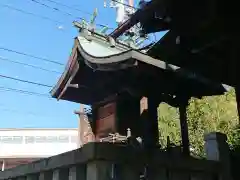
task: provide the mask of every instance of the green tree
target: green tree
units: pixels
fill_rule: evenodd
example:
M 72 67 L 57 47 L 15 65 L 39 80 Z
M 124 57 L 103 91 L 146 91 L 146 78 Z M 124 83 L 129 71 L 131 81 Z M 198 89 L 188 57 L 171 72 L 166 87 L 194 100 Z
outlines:
M 158 111 L 158 118 L 159 122 L 158 124 L 159 128 L 160 144 L 164 147 L 166 147 L 167 143 L 167 136 L 169 136 L 171 142 L 172 142 L 179 145 L 180 143 L 181 137 L 180 130 L 179 117 L 179 113 L 177 108 L 172 107 L 165 103 L 161 103 L 159 106 Z
M 204 147 L 203 149 L 204 141 L 204 134 L 214 131 L 221 132 L 226 134 L 228 138 L 228 142 L 232 148 L 237 144 L 240 144 L 239 128 L 236 128 L 238 121 L 237 109 L 236 105 L 235 94 L 234 90 L 231 90 L 223 95 L 219 96 L 204 97 L 201 99 L 192 98 L 189 102 L 187 112 L 189 131 L 190 146 L 194 153 L 200 156 L 204 156 Z M 180 133 L 179 114 L 176 108 L 171 107 L 166 104 L 160 104 L 158 113 L 159 119 L 160 143 L 165 147 L 167 136 L 169 136 L 171 141 L 176 144 L 179 144 L 181 138 Z

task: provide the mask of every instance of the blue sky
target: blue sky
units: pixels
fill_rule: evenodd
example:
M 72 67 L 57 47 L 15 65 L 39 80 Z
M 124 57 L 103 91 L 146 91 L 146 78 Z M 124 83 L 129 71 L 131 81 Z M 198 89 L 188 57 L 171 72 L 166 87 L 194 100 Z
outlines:
M 74 19 L 58 12 L 47 8 L 38 4 L 31 2 L 31 0 L 1 0 L 0 5 L 0 46 L 46 58 L 66 64 L 73 45 L 73 39 L 77 34 L 77 30 L 73 28 L 71 23 Z M 79 104 L 63 101 L 59 101 L 42 97 L 26 95 L 14 92 L 0 91 L 0 128 L 44 127 L 77 127 L 77 122 L 78 118 L 72 112 L 79 108 Z M 61 74 L 51 73 L 2 61 L 0 61 L 0 74 L 15 77 L 45 84 L 54 85 Z M 75 5 L 75 7 L 90 13 L 97 7 L 100 14 L 96 22 L 101 23 L 113 22 L 112 25 L 114 25 L 114 10 L 103 8 L 103 0 L 90 0 L 86 1 L 74 0 L 70 1 L 64 0 L 55 0 L 67 5 Z M 2 57 L 17 61 L 40 66 L 45 68 L 62 72 L 64 67 L 31 58 L 0 50 L 0 57 Z M 42 87 L 14 81 L 8 79 L 0 78 L 0 86 L 27 90 L 42 93 L 49 93 L 50 88 Z M 6 4 L 16 8 L 51 18 L 65 23 L 55 23 L 15 11 L 2 6 L 2 4 Z M 56 5 L 46 1 L 38 0 L 44 3 L 80 17 L 90 18 L 90 15 Z M 64 29 L 59 29 L 60 25 Z
M 77 31 L 72 25 L 74 18 L 35 3 L 30 0 L 0 0 L 0 47 L 3 47 L 19 51 L 46 58 L 66 64 L 73 45 L 73 38 L 77 35 Z M 47 127 L 52 128 L 73 127 L 77 127 L 78 119 L 73 111 L 79 108 L 79 104 L 63 101 L 57 101 L 54 99 L 35 96 L 26 95 L 14 92 L 0 91 L 0 128 L 11 128 L 38 127 L 42 128 Z M 50 85 L 54 85 L 60 76 L 60 74 L 47 72 L 20 65 L 5 62 L 0 60 L 0 74 Z M 107 24 L 112 27 L 115 27 L 115 13 L 114 9 L 106 8 L 103 7 L 103 0 L 89 0 L 85 1 L 81 0 L 54 0 L 67 5 L 75 7 L 89 13 L 93 12 L 94 8 L 98 8 L 98 12 L 97 23 L 103 24 Z M 63 72 L 64 67 L 56 64 L 47 63 L 40 60 L 4 51 L 0 49 L 0 57 L 43 67 L 47 69 Z M 51 88 L 44 87 L 13 81 L 8 79 L 0 78 L 0 86 L 19 89 L 41 93 L 49 93 Z M 79 17 L 90 19 L 89 14 L 66 8 L 49 2 L 45 0 L 37 0 L 52 7 L 56 7 L 63 11 L 67 12 Z M 61 22 L 57 23 L 48 21 L 3 7 L 3 4 L 29 12 L 50 18 Z

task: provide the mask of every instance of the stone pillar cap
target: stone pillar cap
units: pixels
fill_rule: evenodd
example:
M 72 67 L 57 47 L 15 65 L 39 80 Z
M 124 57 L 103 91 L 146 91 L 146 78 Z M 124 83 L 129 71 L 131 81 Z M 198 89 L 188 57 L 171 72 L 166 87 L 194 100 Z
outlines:
M 205 141 L 212 140 L 217 140 L 217 139 L 222 141 L 226 141 L 227 140 L 227 136 L 225 134 L 218 132 L 212 132 L 204 135 L 204 139 Z

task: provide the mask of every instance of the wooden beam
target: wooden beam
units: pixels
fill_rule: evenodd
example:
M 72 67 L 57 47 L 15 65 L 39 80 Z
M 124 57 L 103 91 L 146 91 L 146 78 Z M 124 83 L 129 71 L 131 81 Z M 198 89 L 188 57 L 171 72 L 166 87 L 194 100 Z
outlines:
M 188 99 L 182 98 L 184 99 L 181 99 L 179 106 L 180 119 L 181 133 L 182 141 L 183 153 L 188 156 L 190 155 L 189 140 L 188 128 L 187 119 L 186 110 L 187 112 Z
M 63 89 L 60 93 L 58 97 L 57 96 L 57 100 L 61 99 L 64 94 L 69 86 L 73 78 L 73 76 L 71 76 L 67 82 L 67 83 Z
M 152 97 L 149 97 L 148 100 L 148 107 L 149 117 L 150 129 L 151 129 L 150 133 L 151 133 L 150 135 L 152 139 L 151 143 L 153 144 L 149 144 L 154 148 L 156 148 L 159 144 L 159 137 L 158 120 L 158 114 L 157 109 L 158 111 L 159 102 L 154 99 L 156 98 Z

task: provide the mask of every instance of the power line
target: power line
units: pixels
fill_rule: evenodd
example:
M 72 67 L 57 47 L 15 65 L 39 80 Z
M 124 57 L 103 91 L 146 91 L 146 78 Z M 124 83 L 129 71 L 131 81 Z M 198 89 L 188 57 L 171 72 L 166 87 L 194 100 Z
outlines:
M 49 116 L 45 116 L 44 113 L 38 114 L 34 112 L 28 111 L 20 111 L 15 109 L 7 108 L 0 108 L 0 111 L 5 111 L 17 114 L 22 114 L 31 116 L 40 117 L 47 117 Z
M 46 20 L 59 24 L 64 24 L 64 22 L 63 22 L 49 18 L 49 17 L 44 16 L 32 13 L 33 12 L 28 12 L 24 10 L 20 9 L 4 4 L 0 4 L 0 6 L 6 7 L 6 8 L 14 10 L 22 13 L 25 14 L 40 18 L 44 20 Z M 109 27 L 106 25 L 100 24 L 102 23 L 98 24 L 98 23 L 95 25 L 103 27 L 108 27 L 109 29 L 113 29 L 115 28 Z M 73 16 L 72 14 L 62 11 L 58 9 L 58 11 L 66 13 L 64 14 L 67 15 L 67 14 L 71 16 Z M 84 18 L 80 17 L 76 17 L 74 18 L 84 20 Z M 37 0 L 33 1 L 31 2 L 37 2 L 35 1 Z M 57 9 L 53 8 L 51 8 L 55 10 Z M 38 2 L 41 4 L 44 4 L 42 3 Z M 93 14 L 88 13 L 91 15 Z
M 78 17 L 68 12 L 62 10 L 58 8 L 49 6 L 49 5 L 43 3 L 36 0 L 29 0 L 37 4 L 39 4 L 47 8 L 51 9 L 55 11 L 57 11 L 64 14 L 65 15 L 75 17 L 73 18 L 78 19 L 85 20 L 84 18 L 80 17 Z M 109 27 L 107 25 L 96 23 L 97 26 L 104 27 L 108 27 L 109 29 L 113 29 L 115 28 Z M 70 8 L 72 7 L 70 6 L 64 5 L 64 4 L 49 0 L 45 0 L 45 1 L 54 2 L 59 5 L 60 3 L 63 6 Z M 82 12 L 84 12 L 79 9 L 74 9 L 79 11 Z M 85 14 L 92 15 L 91 13 L 86 13 L 85 11 Z
M 73 17 L 76 19 L 80 19 L 83 20 L 85 19 L 81 17 L 77 17 L 72 14 L 61 10 L 61 9 L 54 7 L 52 7 L 48 5 L 43 3 L 36 0 L 29 0 L 37 4 L 39 4 L 47 8 L 51 9 L 55 11 L 57 11 L 65 15 Z
M 0 111 L 5 111 L 17 114 L 32 115 L 30 116 L 41 117 L 50 117 L 52 118 L 50 114 L 50 116 L 45 114 L 45 113 L 40 112 L 26 111 L 21 111 L 11 108 L 5 107 L 8 105 L 4 104 L 0 104 Z
M 17 81 L 30 84 L 36 85 L 40 86 L 47 87 L 51 88 L 52 86 L 44 84 L 31 81 L 21 79 L 8 76 L 0 74 L 0 77 L 13 80 L 16 81 Z
M 35 116 L 40 116 L 32 112 L 27 112 L 19 111 L 14 109 L 8 108 L 0 108 L 1 111 L 7 111 L 13 113 L 21 114 Z
M 55 100 L 49 96 L 50 95 L 38 93 L 29 91 L 21 90 L 20 89 L 8 88 L 0 86 L 0 91 L 2 90 L 7 91 L 11 91 L 27 95 L 32 95 L 40 97 L 43 97 L 53 100 Z M 27 111 L 23 112 L 25 111 L 20 111 L 13 109 L 9 108 L 5 108 L 5 106 L 7 105 L 1 104 L 0 103 L 0 107 L 4 107 L 4 108 L 0 108 L 0 111 L 7 111 L 9 112 L 28 115 L 36 116 L 38 116 L 36 117 L 43 116 L 41 115 L 45 113 L 39 114 L 37 114 L 34 112 Z M 45 117 L 44 115 L 43 117 Z
M 29 91 L 18 89 L 12 88 L 1 86 L 0 85 L 0 90 L 14 92 L 23 94 L 27 95 L 31 95 L 41 97 L 51 98 L 52 99 L 48 94 L 44 94 L 35 92 Z
M 58 5 L 68 8 L 74 10 L 84 13 L 89 15 L 93 15 L 91 13 L 83 11 L 73 6 L 71 6 L 58 2 L 57 2 L 53 0 L 45 0 L 43 1 L 47 1 L 55 4 Z
M 0 49 L 6 51 L 22 55 L 36 59 L 41 60 L 47 62 L 48 62 L 60 65 L 64 65 L 64 64 L 59 62 L 48 59 L 41 57 L 25 53 L 26 52 L 22 52 L 7 48 L 3 47 L 0 47 Z
M 0 5 L 9 9 L 11 9 L 25 14 L 40 18 L 46 20 L 56 23 L 61 24 L 63 24 L 63 22 L 56 20 L 50 18 L 45 16 L 40 15 L 25 11 L 25 10 L 20 9 L 4 4 L 0 4 Z
M 41 70 L 54 73 L 60 74 L 62 73 L 54 70 L 52 70 L 46 69 L 41 67 L 25 63 L 20 62 L 5 58 L 0 57 L 0 60 L 3 61 L 17 64 L 27 66 L 32 68 Z

